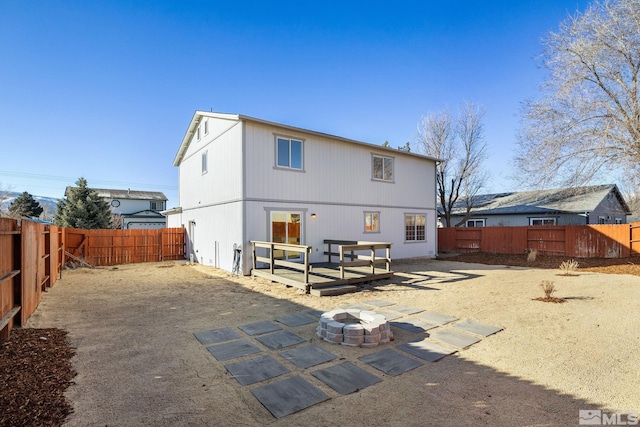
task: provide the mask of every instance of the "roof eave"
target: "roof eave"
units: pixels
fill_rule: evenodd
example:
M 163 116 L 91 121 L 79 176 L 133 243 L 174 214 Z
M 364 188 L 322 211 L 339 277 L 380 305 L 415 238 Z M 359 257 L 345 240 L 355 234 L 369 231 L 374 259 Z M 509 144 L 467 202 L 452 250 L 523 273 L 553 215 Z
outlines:
M 237 114 L 218 113 L 202 111 L 196 111 L 194 114 L 177 153 L 174 159 L 173 166 L 178 167 L 181 162 L 198 125 L 203 117 L 221 118 L 231 120 L 252 122 L 285 129 L 337 140 L 344 142 L 367 147 L 372 149 L 421 158 L 441 163 L 442 159 L 432 157 L 416 153 L 408 152 L 391 148 L 342 137 L 330 134 L 265 120 L 245 115 Z

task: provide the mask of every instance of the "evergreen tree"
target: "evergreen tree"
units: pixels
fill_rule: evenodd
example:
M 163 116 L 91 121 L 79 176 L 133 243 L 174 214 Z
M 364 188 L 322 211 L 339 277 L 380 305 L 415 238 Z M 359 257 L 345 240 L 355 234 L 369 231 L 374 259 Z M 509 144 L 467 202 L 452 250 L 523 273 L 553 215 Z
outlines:
M 43 211 L 43 207 L 34 199 L 32 195 L 27 192 L 24 192 L 14 200 L 9 207 L 8 210 L 13 217 L 22 218 L 37 218 L 41 215 Z
M 86 179 L 80 177 L 76 183 L 77 187 L 69 187 L 66 192 L 65 199 L 61 199 L 58 203 L 56 213 L 54 220 L 56 225 L 70 228 L 93 229 L 104 229 L 111 228 L 111 211 L 106 201 L 100 197 L 96 191 L 88 187 Z

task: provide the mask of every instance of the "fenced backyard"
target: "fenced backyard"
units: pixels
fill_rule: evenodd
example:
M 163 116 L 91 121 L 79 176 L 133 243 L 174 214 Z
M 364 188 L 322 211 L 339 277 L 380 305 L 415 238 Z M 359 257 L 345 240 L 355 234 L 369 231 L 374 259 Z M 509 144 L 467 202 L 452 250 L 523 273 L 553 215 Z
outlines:
M 186 231 L 182 228 L 135 230 L 84 230 L 63 228 L 31 221 L 0 218 L 0 339 L 7 337 L 14 324 L 23 325 L 35 310 L 42 298 L 42 293 L 55 284 L 68 259 L 86 266 L 99 266 L 186 259 Z M 612 225 L 442 228 L 438 230 L 438 252 L 478 252 L 502 254 L 520 254 L 534 250 L 544 254 L 581 258 L 628 258 L 640 255 L 640 223 Z M 340 280 L 346 280 L 345 268 L 375 269 L 378 263 L 384 264 L 383 274 L 389 274 L 390 253 L 380 257 L 374 255 L 359 255 L 356 260 L 345 253 L 333 253 L 330 243 L 326 255 L 339 257 L 342 270 L 338 270 Z M 312 270 L 302 265 L 302 275 L 307 277 Z M 269 258 L 267 263 L 271 270 L 277 263 Z M 316 276 L 321 273 L 318 265 L 315 270 Z M 309 279 L 302 279 L 306 286 Z M 373 250 L 367 245 L 364 250 Z
M 14 324 L 23 325 L 36 309 L 42 298 L 42 293 L 55 284 L 56 280 L 61 276 L 63 267 L 69 259 L 87 266 L 102 266 L 133 263 L 185 259 L 186 230 L 179 228 L 121 230 L 85 230 L 65 228 L 27 220 L 0 218 L 0 339 L 7 338 Z

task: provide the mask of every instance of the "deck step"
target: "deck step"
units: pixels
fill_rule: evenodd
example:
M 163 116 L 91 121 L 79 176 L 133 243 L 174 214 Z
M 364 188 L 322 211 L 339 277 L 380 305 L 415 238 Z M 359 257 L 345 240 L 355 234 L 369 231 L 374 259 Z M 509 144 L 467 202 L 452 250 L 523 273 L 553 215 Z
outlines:
M 356 291 L 359 287 L 352 285 L 340 285 L 338 286 L 333 286 L 318 288 L 314 288 L 310 289 L 310 294 L 315 296 L 319 296 L 338 295 L 352 292 Z

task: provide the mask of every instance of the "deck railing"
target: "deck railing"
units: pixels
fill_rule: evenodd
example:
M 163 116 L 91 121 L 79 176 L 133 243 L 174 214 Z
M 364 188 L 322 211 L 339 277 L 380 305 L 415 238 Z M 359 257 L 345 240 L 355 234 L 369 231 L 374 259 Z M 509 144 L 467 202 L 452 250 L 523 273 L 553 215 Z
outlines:
M 391 254 L 390 256 L 391 243 L 383 242 L 351 241 L 339 240 L 324 240 L 324 244 L 328 246 L 328 251 L 324 252 L 328 257 L 330 263 L 333 256 L 338 256 L 340 268 L 341 278 L 345 278 L 345 268 L 368 266 L 371 274 L 375 274 L 375 269 L 377 264 L 384 264 L 384 269 L 387 273 L 391 271 Z M 382 257 L 376 256 L 376 250 L 384 250 L 386 255 Z M 332 248 L 333 244 L 338 246 L 338 252 L 333 252 Z M 359 254 L 356 252 L 364 252 L 368 252 L 365 254 Z
M 304 282 L 309 283 L 309 272 L 310 268 L 309 257 L 312 247 L 310 246 L 257 241 L 251 241 L 252 249 L 252 263 L 253 269 L 257 269 L 257 263 L 259 262 L 268 264 L 270 273 L 274 275 L 275 267 L 279 266 L 296 270 L 302 271 L 304 275 Z M 298 253 L 304 258 L 302 263 L 289 261 L 275 257 L 276 250 Z M 267 256 L 259 256 L 256 251 L 260 248 L 267 249 Z

